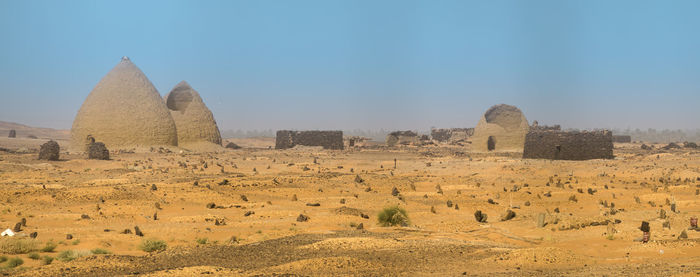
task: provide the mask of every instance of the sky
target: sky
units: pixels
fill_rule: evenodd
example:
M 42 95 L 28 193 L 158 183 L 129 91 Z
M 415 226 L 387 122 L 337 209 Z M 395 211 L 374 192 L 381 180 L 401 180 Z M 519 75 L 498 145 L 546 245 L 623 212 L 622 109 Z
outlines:
M 90 90 L 126 55 L 147 75 L 162 96 L 184 79 L 202 96 L 222 130 L 308 129 L 423 130 L 432 127 L 473 127 L 490 106 L 503 103 L 519 106 L 529 121 L 538 120 L 540 124 L 559 124 L 566 128 L 623 128 L 694 129 L 700 126 L 700 1 L 599 1 L 534 0 L 454 1 L 338 1 L 330 0 L 308 1 L 64 1 L 0 0 L 0 120 L 50 128 L 69 129 L 77 112 Z

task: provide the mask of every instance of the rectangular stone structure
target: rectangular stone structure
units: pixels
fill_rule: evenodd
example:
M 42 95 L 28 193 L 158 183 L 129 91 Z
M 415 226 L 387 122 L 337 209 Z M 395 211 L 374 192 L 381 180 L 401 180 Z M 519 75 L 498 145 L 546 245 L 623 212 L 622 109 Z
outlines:
M 432 128 L 431 131 L 431 138 L 439 142 L 447 142 L 457 140 L 465 140 L 472 136 L 474 132 L 474 128 Z
M 523 153 L 523 158 L 530 159 L 572 160 L 607 159 L 613 159 L 613 149 L 612 132 L 607 130 L 597 131 L 567 132 L 546 130 L 548 131 L 529 131 L 526 136 Z
M 629 143 L 633 140 L 631 140 L 631 136 L 627 135 L 614 135 L 613 138 L 613 142 L 620 143 Z
M 310 131 L 302 131 L 280 130 L 276 134 L 276 149 L 285 149 L 292 148 L 297 145 L 308 146 L 321 146 L 325 149 L 341 150 L 344 149 L 343 138 L 343 131 L 320 131 L 316 130 Z

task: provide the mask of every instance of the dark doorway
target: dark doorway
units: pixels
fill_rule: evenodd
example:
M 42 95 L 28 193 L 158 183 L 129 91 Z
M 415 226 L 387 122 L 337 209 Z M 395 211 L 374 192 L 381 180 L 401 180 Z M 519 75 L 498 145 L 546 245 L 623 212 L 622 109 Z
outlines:
M 496 144 L 495 140 L 493 136 L 489 136 L 488 139 L 487 143 L 487 147 L 488 151 L 492 151 L 495 150 L 495 146 Z

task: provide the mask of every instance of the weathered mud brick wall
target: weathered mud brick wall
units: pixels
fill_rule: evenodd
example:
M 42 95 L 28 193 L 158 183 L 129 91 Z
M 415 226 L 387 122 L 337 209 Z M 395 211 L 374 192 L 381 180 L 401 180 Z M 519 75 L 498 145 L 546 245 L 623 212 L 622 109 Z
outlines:
M 613 149 L 612 132 L 604 130 L 602 131 L 593 131 L 573 132 L 551 131 L 530 131 L 526 136 L 523 154 L 523 158 L 534 159 L 573 160 L 604 159 L 613 159 Z
M 613 138 L 613 142 L 622 143 L 629 143 L 633 140 L 631 140 L 631 136 L 627 135 L 614 135 Z
M 431 129 L 431 138 L 440 142 L 446 142 L 452 139 L 465 139 L 472 136 L 474 132 L 474 128 L 447 128 L 443 129 Z
M 344 149 L 343 138 L 343 131 L 301 131 L 279 130 L 276 135 L 276 149 L 286 149 L 291 148 L 297 145 L 310 146 L 321 146 L 325 149 L 329 149 L 340 150 Z

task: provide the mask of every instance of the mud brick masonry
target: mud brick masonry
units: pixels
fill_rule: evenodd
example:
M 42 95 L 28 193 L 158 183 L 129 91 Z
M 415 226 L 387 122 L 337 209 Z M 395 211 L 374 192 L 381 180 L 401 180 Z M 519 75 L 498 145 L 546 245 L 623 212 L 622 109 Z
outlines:
M 566 132 L 546 130 L 548 131 L 529 131 L 526 136 L 523 154 L 523 158 L 536 159 L 569 160 L 608 159 L 613 159 L 613 149 L 612 132 L 606 130 L 600 131 Z
M 614 135 L 613 138 L 613 142 L 622 143 L 629 143 L 633 140 L 631 140 L 631 136 L 627 135 Z
M 321 146 L 325 149 L 329 149 L 340 150 L 344 149 L 343 138 L 343 131 L 301 131 L 279 130 L 276 134 L 276 149 L 286 149 L 291 148 L 297 145 L 308 146 Z

